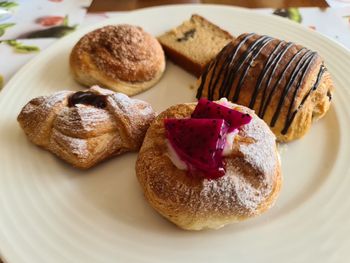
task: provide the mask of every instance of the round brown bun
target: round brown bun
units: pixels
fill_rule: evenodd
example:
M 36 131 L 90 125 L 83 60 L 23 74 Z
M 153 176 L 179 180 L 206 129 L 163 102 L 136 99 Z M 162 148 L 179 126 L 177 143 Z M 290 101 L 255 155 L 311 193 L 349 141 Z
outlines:
M 246 106 L 254 110 L 259 117 L 265 120 L 280 142 L 288 142 L 300 138 L 306 134 L 313 122 L 323 117 L 329 109 L 334 89 L 334 84 L 321 56 L 316 52 L 310 50 L 300 45 L 266 36 L 252 34 L 241 35 L 227 45 L 209 64 L 199 80 L 197 98 L 205 97 L 211 100 L 217 100 L 225 96 L 231 102 Z
M 245 107 L 234 104 L 230 104 L 232 108 L 251 115 L 252 119 L 249 124 L 242 126 L 234 140 L 231 154 L 224 158 L 225 168 L 225 175 L 217 179 L 208 179 L 198 176 L 190 176 L 187 171 L 178 169 L 170 159 L 165 135 L 164 118 L 189 118 L 194 110 L 196 103 L 174 105 L 161 113 L 152 123 L 147 132 L 136 163 L 136 174 L 146 197 L 151 206 L 163 216 L 181 228 L 188 230 L 199 230 L 207 228 L 218 229 L 227 224 L 244 220 L 261 214 L 273 205 L 278 195 L 281 185 L 281 169 L 279 156 L 274 135 L 266 124 L 251 110 Z
M 75 79 L 80 83 L 87 86 L 98 85 L 111 89 L 115 91 L 124 93 L 130 96 L 134 95 L 148 89 L 157 83 L 161 77 L 165 69 L 165 56 L 160 44 L 155 38 L 146 32 L 140 27 L 124 24 L 119 25 L 110 25 L 95 30 L 83 36 L 74 47 L 70 56 L 70 66 Z

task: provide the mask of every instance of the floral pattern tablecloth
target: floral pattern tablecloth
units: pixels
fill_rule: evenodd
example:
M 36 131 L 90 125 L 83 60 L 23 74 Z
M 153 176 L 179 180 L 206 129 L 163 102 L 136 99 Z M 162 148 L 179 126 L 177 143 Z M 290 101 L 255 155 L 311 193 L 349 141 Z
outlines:
M 108 18 L 121 15 L 121 12 L 90 13 L 86 14 L 86 10 L 93 0 L 0 0 L 0 90 L 11 77 L 27 62 L 59 38 L 81 27 L 102 21 Z M 279 15 L 311 28 L 337 41 L 350 49 L 350 0 L 327 0 L 331 8 L 300 8 L 278 9 L 256 9 L 256 12 L 262 13 Z
M 19 69 L 23 65 L 59 38 L 74 31 L 81 24 L 85 17 L 87 9 L 93 0 L 0 0 L 0 90 L 4 85 Z

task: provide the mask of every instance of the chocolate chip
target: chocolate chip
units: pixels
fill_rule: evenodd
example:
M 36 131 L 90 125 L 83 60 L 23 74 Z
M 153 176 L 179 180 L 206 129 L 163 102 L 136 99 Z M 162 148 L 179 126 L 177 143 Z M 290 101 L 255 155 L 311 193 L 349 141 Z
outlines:
M 183 33 L 183 36 L 179 38 L 177 38 L 177 41 L 180 42 L 186 41 L 190 38 L 193 38 L 196 31 L 196 29 L 192 29 L 190 30 L 189 30 Z

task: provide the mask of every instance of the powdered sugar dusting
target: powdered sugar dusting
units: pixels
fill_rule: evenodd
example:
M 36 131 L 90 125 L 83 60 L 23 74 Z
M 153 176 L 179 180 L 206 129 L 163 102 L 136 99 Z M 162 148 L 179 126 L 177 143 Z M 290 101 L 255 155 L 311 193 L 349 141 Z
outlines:
M 50 142 L 50 146 L 53 151 L 58 153 L 62 152 L 68 155 L 73 155 L 77 157 L 79 159 L 87 159 L 89 156 L 89 152 L 88 147 L 87 140 L 76 138 L 69 136 L 67 136 L 64 134 L 55 129 L 54 128 Z
M 146 186 L 145 194 L 153 205 L 172 221 L 183 227 L 193 229 L 200 229 L 204 227 L 217 228 L 230 222 L 244 219 L 260 213 L 269 207 L 277 195 L 280 176 L 280 165 L 276 148 L 275 137 L 266 124 L 248 108 L 233 104 L 228 105 L 237 110 L 250 114 L 252 118 L 251 122 L 243 126 L 235 136 L 230 154 L 224 158 L 226 172 L 224 176 L 213 180 L 192 176 L 185 171 L 178 169 L 172 162 L 168 155 L 168 149 L 166 145 L 164 126 L 164 118 L 189 118 L 197 104 L 182 104 L 174 106 L 159 115 L 148 131 L 137 162 L 137 175 L 142 183 Z
M 84 138 L 87 136 L 96 136 L 102 133 L 114 131 L 116 130 L 116 125 L 112 117 L 109 112 L 103 109 L 97 108 L 87 105 L 80 104 L 76 104 L 75 107 L 64 107 L 58 115 L 55 121 L 54 126 L 62 132 L 71 136 L 79 138 Z
M 233 156 L 240 156 L 235 158 L 231 158 L 227 160 L 226 173 L 224 177 L 220 179 L 221 181 L 219 189 L 217 182 L 210 182 L 216 186 L 214 191 L 227 193 L 231 198 L 225 199 L 228 204 L 234 202 L 239 203 L 240 211 L 250 211 L 253 213 L 262 202 L 268 197 L 272 190 L 272 186 L 276 175 L 277 166 L 279 165 L 279 157 L 276 148 L 276 140 L 274 135 L 264 121 L 257 117 L 252 110 L 231 103 L 224 100 L 220 101 L 225 104 L 225 106 L 234 108 L 237 110 L 250 114 L 253 118 L 251 122 L 241 127 L 234 141 L 232 148 L 233 152 Z M 246 169 L 242 169 L 245 165 Z
M 125 95 L 121 96 L 116 95 L 116 93 L 94 86 L 88 92 L 106 96 L 106 105 L 102 108 L 92 106 L 78 103 L 73 106 L 68 106 L 68 98 L 75 92 L 67 91 L 63 91 L 44 97 L 39 97 L 32 100 L 23 108 L 18 118 L 19 122 L 27 135 L 32 142 L 45 148 L 51 151 L 60 157 L 76 166 L 83 168 L 87 168 L 108 157 L 119 153 L 138 149 L 142 140 L 146 130 L 153 119 L 155 114 L 148 103 L 131 99 Z M 143 109 L 148 107 L 148 111 L 138 112 L 139 107 Z
M 45 97 L 43 96 L 35 98 L 25 105 L 18 116 L 18 120 L 27 135 L 32 142 L 38 145 L 42 146 L 46 146 L 48 142 L 51 131 L 51 127 L 56 115 L 60 110 L 66 102 L 66 97 L 72 92 L 68 91 L 62 91 L 54 93 L 50 96 Z
M 33 99 L 22 109 L 21 113 L 26 114 L 30 114 L 28 113 L 39 111 L 49 113 L 56 104 L 61 103 L 66 100 L 67 96 L 73 92 L 67 91 L 60 91 L 48 96 L 43 96 Z
M 266 124 L 260 119 L 256 118 L 248 124 L 242 127 L 240 134 L 244 137 L 252 138 L 256 142 L 252 143 L 244 143 L 240 144 L 239 150 L 243 155 L 246 160 L 263 174 L 271 174 L 276 168 L 277 163 L 276 158 L 276 144 L 275 137 L 272 132 L 268 129 L 263 129 L 262 126 Z
M 266 179 L 274 174 L 267 175 L 257 174 L 254 170 L 246 171 L 246 168 L 242 169 L 245 164 L 243 160 L 236 157 L 233 162 L 230 160 L 226 167 L 226 175 L 215 180 L 203 180 L 201 187 L 200 196 L 199 196 L 201 205 L 200 210 L 203 211 L 220 211 L 224 214 L 228 214 L 233 211 L 239 215 L 254 214 L 259 206 L 269 195 L 272 189 L 272 185 L 271 178 L 269 178 L 270 183 Z M 252 180 L 251 176 L 257 177 Z M 248 172 L 252 173 L 251 175 L 247 175 Z

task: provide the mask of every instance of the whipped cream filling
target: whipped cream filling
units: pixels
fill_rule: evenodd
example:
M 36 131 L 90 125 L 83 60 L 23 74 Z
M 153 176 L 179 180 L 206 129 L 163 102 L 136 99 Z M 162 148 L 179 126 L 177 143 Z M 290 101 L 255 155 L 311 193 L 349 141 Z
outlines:
M 187 164 L 183 161 L 182 161 L 169 141 L 170 140 L 166 140 L 166 144 L 168 149 L 167 155 L 172 162 L 178 169 L 183 170 L 188 170 Z
M 239 131 L 240 130 L 236 129 L 235 130 L 229 133 L 227 133 L 226 138 L 226 140 L 222 154 L 222 156 L 228 156 L 232 154 L 233 150 L 233 145 L 235 137 L 238 133 Z
M 231 108 L 232 104 L 226 99 L 228 98 L 223 97 L 217 102 L 220 104 L 229 108 Z

